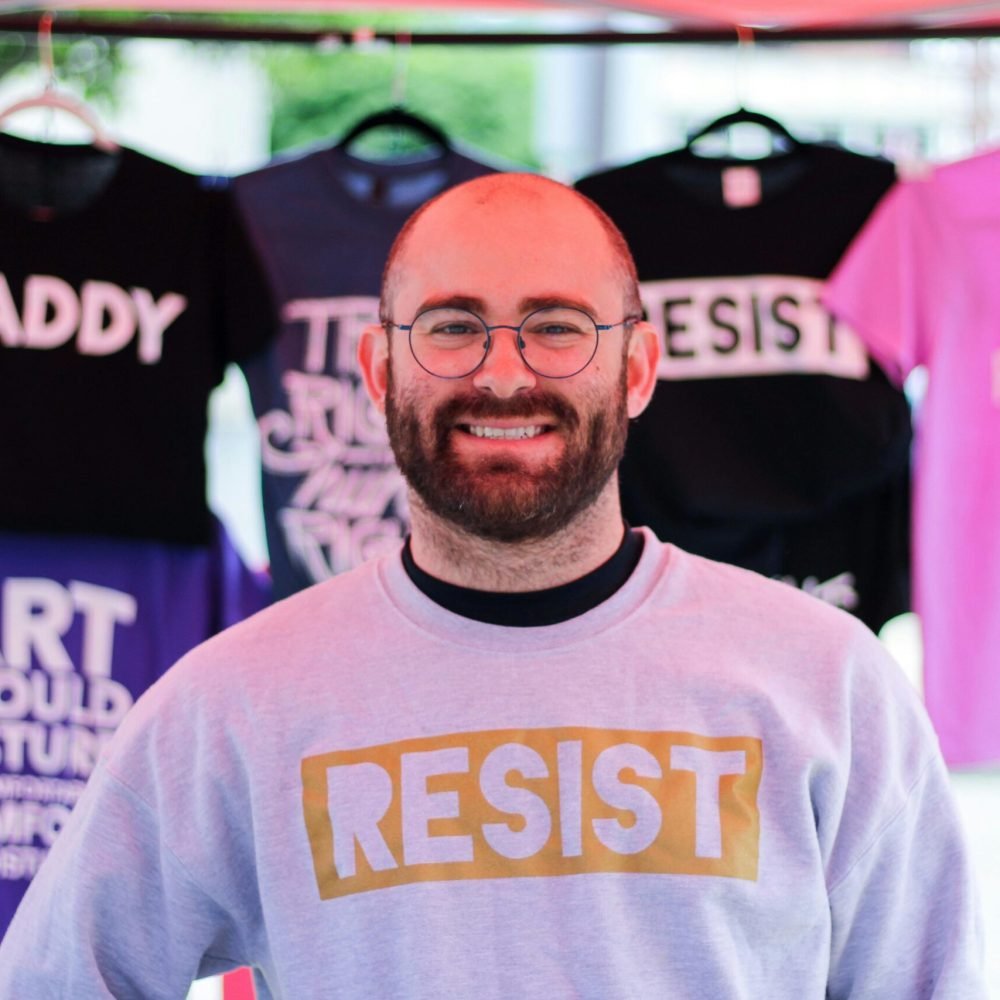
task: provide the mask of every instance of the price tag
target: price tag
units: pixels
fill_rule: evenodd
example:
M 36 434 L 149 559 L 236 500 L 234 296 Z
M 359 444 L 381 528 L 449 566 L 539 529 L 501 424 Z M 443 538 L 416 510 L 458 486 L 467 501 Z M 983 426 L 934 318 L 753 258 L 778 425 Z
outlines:
M 750 207 L 758 204 L 761 200 L 761 182 L 759 170 L 751 166 L 732 166 L 724 169 L 722 173 L 722 187 L 723 199 L 726 205 L 731 208 L 737 208 Z

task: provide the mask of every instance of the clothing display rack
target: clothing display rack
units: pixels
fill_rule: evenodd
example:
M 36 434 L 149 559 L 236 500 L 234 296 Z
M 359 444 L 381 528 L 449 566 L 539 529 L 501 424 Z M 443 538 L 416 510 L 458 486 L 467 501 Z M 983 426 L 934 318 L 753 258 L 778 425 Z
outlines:
M 733 44 L 739 29 L 728 27 L 650 31 L 620 31 L 606 30 L 506 32 L 397 32 L 364 28 L 344 29 L 217 24 L 163 16 L 107 19 L 60 15 L 53 17 L 52 31 L 57 34 L 221 42 L 270 42 L 359 48 L 376 44 L 507 46 L 512 45 L 573 45 L 596 46 L 627 44 Z M 753 41 L 759 43 L 886 41 L 907 41 L 936 38 L 1000 38 L 1000 22 L 951 24 L 903 22 L 868 26 L 797 28 L 753 27 Z M 0 14 L 0 32 L 32 32 L 37 29 L 39 14 Z

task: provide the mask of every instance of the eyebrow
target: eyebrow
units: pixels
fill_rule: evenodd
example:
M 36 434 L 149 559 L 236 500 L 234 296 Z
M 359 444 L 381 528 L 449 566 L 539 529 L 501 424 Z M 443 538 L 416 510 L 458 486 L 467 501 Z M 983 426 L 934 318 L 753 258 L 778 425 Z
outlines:
M 479 314 L 486 311 L 485 301 L 477 297 L 463 294 L 448 294 L 446 295 L 433 296 L 423 301 L 417 309 L 418 313 L 437 308 L 450 308 L 463 309 Z
M 518 306 L 520 314 L 524 316 L 538 309 L 557 307 L 570 307 L 579 309 L 591 315 L 596 315 L 593 305 L 585 300 L 562 294 L 544 294 L 546 295 L 526 297 L 520 300 Z M 424 300 L 418 308 L 417 313 L 436 308 L 451 308 L 464 309 L 481 315 L 487 312 L 486 302 L 477 296 L 464 294 L 449 294 L 430 297 Z
M 569 307 L 581 310 L 591 315 L 595 315 L 596 313 L 593 305 L 585 300 L 570 296 L 559 294 L 550 294 L 541 296 L 530 297 L 520 300 L 519 308 L 523 316 L 538 309 L 557 307 Z

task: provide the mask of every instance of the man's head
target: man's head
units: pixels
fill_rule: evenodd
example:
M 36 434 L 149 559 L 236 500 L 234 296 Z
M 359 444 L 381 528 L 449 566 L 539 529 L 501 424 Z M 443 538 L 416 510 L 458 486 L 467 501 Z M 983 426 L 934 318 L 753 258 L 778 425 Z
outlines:
M 394 454 L 415 495 L 415 506 L 474 535 L 509 543 L 544 537 L 559 531 L 616 485 L 614 474 L 623 450 L 628 418 L 640 414 L 653 390 L 658 347 L 655 331 L 640 320 L 634 265 L 619 232 L 595 205 L 563 185 L 530 175 L 497 174 L 454 187 L 420 209 L 399 234 L 387 265 L 383 288 L 383 326 L 367 328 L 358 352 L 366 385 L 376 405 L 385 412 Z M 541 377 L 521 357 L 513 329 L 494 329 L 483 364 L 463 378 L 439 379 L 420 366 L 413 356 L 405 327 L 428 308 L 444 307 L 469 309 L 489 325 L 518 325 L 533 309 L 555 305 L 579 308 L 610 329 L 599 333 L 593 358 L 585 369 L 563 380 Z
M 591 212 L 603 231 L 614 260 L 614 266 L 622 283 L 623 316 L 641 316 L 642 308 L 639 293 L 637 272 L 631 252 L 620 230 L 601 208 L 590 199 L 556 182 L 534 175 L 497 174 L 486 176 L 461 187 L 474 191 L 475 204 L 485 206 L 492 200 L 509 192 L 518 192 L 528 206 L 532 197 L 543 198 L 549 185 L 549 195 L 567 194 L 576 201 L 577 205 Z M 406 246 L 412 233 L 425 213 L 433 209 L 437 201 L 452 194 L 455 188 L 431 198 L 415 211 L 402 226 L 391 247 L 383 271 L 379 318 L 384 320 L 392 318 L 394 299 Z

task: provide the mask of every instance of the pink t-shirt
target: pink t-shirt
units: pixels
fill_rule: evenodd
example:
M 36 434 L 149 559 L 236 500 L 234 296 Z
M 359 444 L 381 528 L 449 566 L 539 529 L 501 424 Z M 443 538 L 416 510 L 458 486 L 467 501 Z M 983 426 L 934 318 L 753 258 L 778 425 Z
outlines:
M 936 169 L 929 179 L 898 184 L 880 204 L 831 278 L 824 298 L 828 307 L 856 328 L 882 366 L 900 382 L 918 365 L 929 372 L 928 390 L 917 421 L 914 510 L 914 606 L 920 614 L 924 631 L 926 700 L 948 762 L 959 764 L 1000 760 L 1000 728 L 995 721 L 1000 704 L 1000 149 Z

